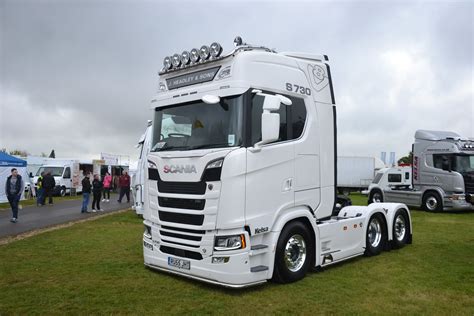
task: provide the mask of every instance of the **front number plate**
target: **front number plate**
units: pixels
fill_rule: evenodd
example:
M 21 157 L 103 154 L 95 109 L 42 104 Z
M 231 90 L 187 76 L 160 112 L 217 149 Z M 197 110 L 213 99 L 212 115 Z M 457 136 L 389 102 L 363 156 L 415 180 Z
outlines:
M 168 265 L 171 266 L 181 269 L 191 270 L 190 269 L 190 261 L 188 260 L 179 259 L 171 257 L 168 257 Z

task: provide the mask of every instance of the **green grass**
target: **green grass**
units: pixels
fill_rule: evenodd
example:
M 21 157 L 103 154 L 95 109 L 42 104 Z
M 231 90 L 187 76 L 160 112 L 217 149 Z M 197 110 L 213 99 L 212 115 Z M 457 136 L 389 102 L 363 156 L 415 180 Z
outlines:
M 241 290 L 229 290 L 146 269 L 143 265 L 142 250 L 142 222 L 131 211 L 76 225 L 69 228 L 45 233 L 0 247 L 0 314 L 146 314 L 229 314 L 233 315 L 276 314 L 409 314 L 474 315 L 474 213 L 438 214 L 412 211 L 414 229 L 413 244 L 401 249 L 383 253 L 375 257 L 362 257 L 327 268 L 321 272 L 312 272 L 302 281 L 284 285 L 269 283 L 258 287 Z M 353 197 L 354 204 L 364 204 L 366 198 L 357 195 Z
M 55 203 L 60 201 L 73 200 L 82 199 L 82 195 L 77 195 L 75 196 L 67 196 L 61 197 L 55 196 L 54 195 L 53 200 Z M 36 198 L 29 198 L 31 199 L 27 199 L 20 201 L 20 205 L 24 207 L 29 206 L 36 205 Z M 5 210 L 9 210 L 10 206 L 8 202 L 3 202 L 5 203 L 0 203 L 0 211 Z M 47 199 L 46 202 L 47 204 Z

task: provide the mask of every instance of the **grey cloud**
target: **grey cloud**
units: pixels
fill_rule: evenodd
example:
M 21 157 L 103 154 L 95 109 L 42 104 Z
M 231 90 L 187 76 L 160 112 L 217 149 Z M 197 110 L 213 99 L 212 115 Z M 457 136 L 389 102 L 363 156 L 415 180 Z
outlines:
M 245 41 L 275 48 L 279 51 L 305 51 L 329 55 L 338 105 L 340 153 L 377 156 L 380 151 L 396 151 L 399 156 L 408 151 L 416 128 L 445 128 L 474 136 L 472 91 L 460 92 L 460 88 L 473 83 L 473 5 L 467 2 L 446 3 L 424 2 L 411 3 L 339 2 L 260 2 L 254 3 L 222 2 L 74 1 L 0 1 L 1 18 L 0 23 L 0 91 L 28 99 L 28 105 L 0 98 L 0 136 L 2 145 L 12 149 L 18 145 L 34 153 L 48 150 L 43 142 L 53 143 L 58 152 L 65 156 L 111 152 L 136 155 L 134 146 L 152 113 L 149 102 L 157 87 L 157 74 L 164 56 L 217 40 L 229 51 L 234 35 L 242 35 Z M 386 52 L 399 52 L 412 60 L 414 69 L 408 81 L 402 81 L 403 72 L 396 74 L 397 68 L 383 62 Z M 20 129 L 14 120 L 9 119 L 13 114 L 29 125 Z M 62 119 L 67 131 L 58 130 Z M 66 116 L 61 116 L 63 109 L 70 110 Z

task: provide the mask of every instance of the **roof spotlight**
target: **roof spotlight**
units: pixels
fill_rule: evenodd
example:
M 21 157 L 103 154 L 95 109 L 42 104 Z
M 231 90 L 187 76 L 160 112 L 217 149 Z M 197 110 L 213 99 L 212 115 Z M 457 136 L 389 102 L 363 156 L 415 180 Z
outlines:
M 180 55 L 178 54 L 174 54 L 171 59 L 172 59 L 172 61 L 173 67 L 178 68 L 181 63 Z
M 168 70 L 172 67 L 171 58 L 168 56 L 164 58 L 163 63 L 165 69 Z
M 199 53 L 200 57 L 203 61 L 209 58 L 210 53 L 209 48 L 208 46 L 204 45 L 200 48 Z
M 215 42 L 210 45 L 210 54 L 213 58 L 217 58 L 221 53 L 222 52 L 222 48 L 220 44 L 216 42 Z
M 190 51 L 190 59 L 192 63 L 197 63 L 199 61 L 200 57 L 200 55 L 198 49 L 194 48 Z
M 187 65 L 190 61 L 190 55 L 188 51 L 183 51 L 181 54 L 181 61 L 183 65 Z

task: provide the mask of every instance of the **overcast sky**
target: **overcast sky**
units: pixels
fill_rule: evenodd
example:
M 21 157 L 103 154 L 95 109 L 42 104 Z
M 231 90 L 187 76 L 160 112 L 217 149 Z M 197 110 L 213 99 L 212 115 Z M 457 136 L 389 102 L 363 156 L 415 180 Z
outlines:
M 150 101 L 157 90 L 158 72 L 166 55 L 218 41 L 227 52 L 233 48 L 233 38 L 238 34 L 247 42 L 266 46 L 281 51 L 300 51 L 329 55 L 338 111 L 338 142 L 340 155 L 379 156 L 381 151 L 395 151 L 398 158 L 410 151 L 415 129 L 449 130 L 474 138 L 474 84 L 473 53 L 474 6 L 472 1 L 420 2 L 410 1 L 393 3 L 369 1 L 314 2 L 280 1 L 247 2 L 237 1 L 216 2 L 202 1 L 44 1 L 0 0 L 0 148 L 23 149 L 32 154 L 49 153 L 54 147 L 57 157 L 99 158 L 101 152 L 128 155 L 135 161 L 137 152 L 134 147 L 145 128 L 147 119 L 151 119 Z

